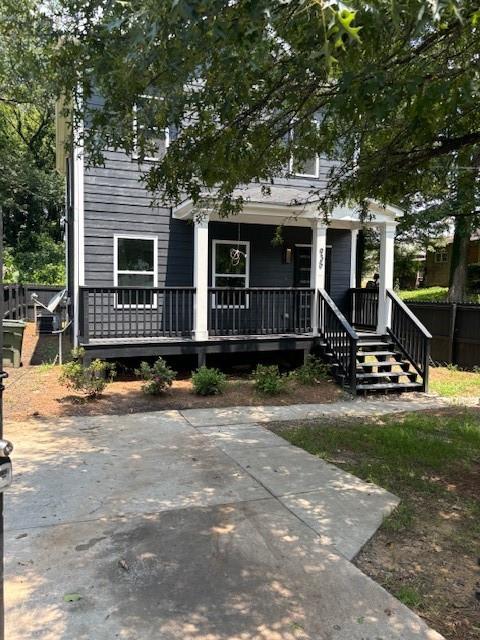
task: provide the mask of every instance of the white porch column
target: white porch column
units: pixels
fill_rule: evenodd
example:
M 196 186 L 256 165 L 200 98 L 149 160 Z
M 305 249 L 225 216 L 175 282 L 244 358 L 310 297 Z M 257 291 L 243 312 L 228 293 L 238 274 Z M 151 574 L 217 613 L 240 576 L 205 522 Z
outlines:
M 391 304 L 386 294 L 387 289 L 393 289 L 394 250 L 395 231 L 396 223 L 384 223 L 379 226 L 380 234 L 380 248 L 379 289 L 379 298 L 378 317 L 377 332 L 383 334 L 390 323 L 390 318 Z
M 350 288 L 356 288 L 356 276 L 357 254 L 357 249 L 358 229 L 351 229 L 351 249 L 350 272 Z
M 315 219 L 312 223 L 312 239 L 311 262 L 311 268 L 310 287 L 315 289 L 314 300 L 314 305 L 312 323 L 313 332 L 318 334 L 318 289 L 324 289 L 325 285 L 326 242 L 327 227 L 322 221 Z
M 194 322 L 194 329 L 193 333 L 194 339 L 199 341 L 208 339 L 208 259 L 209 251 L 208 228 L 208 216 L 204 216 L 201 220 L 194 219 L 194 253 L 193 276 L 193 282 L 195 289 Z

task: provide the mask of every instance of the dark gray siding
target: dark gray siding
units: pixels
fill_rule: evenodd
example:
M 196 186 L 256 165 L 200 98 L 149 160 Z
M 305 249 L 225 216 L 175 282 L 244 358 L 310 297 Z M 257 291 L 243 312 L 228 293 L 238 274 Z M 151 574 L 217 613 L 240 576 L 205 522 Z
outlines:
M 150 234 L 158 236 L 158 286 L 191 286 L 193 281 L 193 231 L 190 223 L 172 219 L 170 209 L 152 205 L 152 197 L 139 181 L 141 175 L 137 163 L 121 153 L 107 152 L 105 166 L 86 169 L 85 178 L 85 285 L 113 286 L 113 246 L 115 233 Z
M 330 295 L 334 301 L 345 314 L 348 304 L 348 292 L 350 285 L 351 245 L 351 230 L 327 229 L 327 244 L 332 246 Z
M 240 239 L 244 241 L 250 241 L 250 287 L 293 287 L 293 263 L 285 265 L 282 261 L 282 248 L 278 246 L 273 246 L 272 242 L 275 232 L 275 226 L 251 224 L 240 224 Z M 239 225 L 233 221 L 231 222 L 212 222 L 209 226 L 210 249 L 209 254 L 209 282 L 211 285 L 212 271 L 212 240 L 229 240 L 236 241 L 239 236 Z M 310 228 L 292 227 L 285 227 L 283 234 L 285 244 L 310 244 L 312 235 Z

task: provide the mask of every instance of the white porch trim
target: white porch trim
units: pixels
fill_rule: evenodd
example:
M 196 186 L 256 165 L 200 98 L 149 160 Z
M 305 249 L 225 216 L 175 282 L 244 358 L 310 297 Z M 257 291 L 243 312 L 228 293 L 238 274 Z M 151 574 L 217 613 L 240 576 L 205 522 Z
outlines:
M 194 220 L 194 253 L 193 276 L 193 282 L 195 289 L 194 319 L 193 328 L 193 336 L 196 341 L 208 340 L 209 335 L 208 330 L 208 264 L 209 250 L 208 225 L 209 221 L 208 216 L 204 216 L 201 220 Z
M 77 347 L 79 343 L 79 333 L 80 321 L 79 316 L 80 294 L 79 287 L 85 286 L 85 265 L 84 242 L 84 161 L 83 138 L 83 123 L 81 123 L 75 134 L 72 152 L 73 196 L 74 236 L 74 250 L 73 279 L 74 285 L 73 298 L 74 316 L 73 320 L 74 330 L 74 347 Z
M 357 251 L 358 229 L 352 228 L 351 233 L 351 249 L 350 272 L 350 287 L 355 289 L 356 285 L 356 277 L 357 255 Z
M 312 323 L 313 334 L 318 334 L 318 289 L 325 289 L 325 278 L 326 248 L 327 226 L 319 219 L 312 221 L 312 241 L 311 264 L 311 279 L 310 284 L 311 288 L 315 289 Z
M 385 223 L 379 226 L 380 236 L 380 251 L 379 286 L 378 317 L 377 332 L 381 334 L 385 333 L 387 328 L 390 324 L 391 304 L 387 296 L 387 290 L 393 288 L 394 254 L 394 247 L 396 223 Z

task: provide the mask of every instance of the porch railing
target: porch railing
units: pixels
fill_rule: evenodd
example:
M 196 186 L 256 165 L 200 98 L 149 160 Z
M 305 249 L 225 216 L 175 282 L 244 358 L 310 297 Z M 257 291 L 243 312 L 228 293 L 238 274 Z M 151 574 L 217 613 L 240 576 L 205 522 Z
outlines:
M 378 289 L 372 288 L 352 288 L 350 291 L 350 319 L 353 326 L 365 329 L 376 329 L 378 321 L 378 311 L 379 293 Z
M 320 288 L 318 302 L 318 324 L 319 332 L 325 344 L 325 350 L 330 353 L 333 361 L 337 366 L 336 376 L 343 378 L 344 382 L 350 387 L 353 392 L 356 388 L 356 360 L 358 336 L 346 319 L 325 290 Z
M 140 287 L 81 287 L 80 292 L 80 334 L 84 343 L 91 339 L 106 338 L 176 337 L 190 336 L 193 330 L 194 287 L 162 287 L 158 288 Z
M 422 378 L 422 387 L 425 392 L 428 388 L 428 378 L 430 354 L 430 342 L 432 337 L 430 333 L 400 298 L 391 290 L 387 290 L 387 297 L 391 303 L 390 320 L 387 330 L 389 334 L 400 349 L 409 360 Z
M 25 319 L 27 317 L 28 305 L 28 286 L 21 284 L 5 284 L 4 289 L 3 314 L 3 318 L 13 320 Z
M 209 292 L 209 322 L 208 326 L 210 335 L 218 336 L 239 335 L 294 334 L 305 334 L 313 332 L 312 326 L 315 290 L 308 288 L 228 288 L 210 287 Z

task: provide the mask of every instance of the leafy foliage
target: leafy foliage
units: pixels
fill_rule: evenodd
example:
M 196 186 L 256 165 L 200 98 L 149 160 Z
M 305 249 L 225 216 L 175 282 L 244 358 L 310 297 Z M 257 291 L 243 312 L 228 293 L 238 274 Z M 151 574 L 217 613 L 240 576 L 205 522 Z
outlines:
M 17 243 L 16 248 L 6 247 L 5 252 L 5 282 L 15 282 L 64 285 L 66 280 L 65 267 L 65 248 L 63 242 L 56 242 L 48 233 L 41 233 L 32 237 L 28 245 L 23 241 Z
M 145 381 L 142 387 L 143 392 L 150 395 L 158 395 L 163 392 L 172 385 L 172 383 L 176 376 L 176 372 L 169 367 L 163 358 L 159 357 L 151 367 L 146 361 L 141 361 L 139 369 L 135 370 L 136 375 Z
M 98 397 L 104 390 L 110 381 L 112 382 L 116 374 L 115 364 L 97 359 L 93 360 L 90 365 L 85 366 L 82 361 L 84 354 L 83 350 L 79 349 L 72 351 L 72 360 L 62 366 L 62 371 L 60 377 L 60 382 L 69 388 L 84 393 L 87 398 L 94 399 Z
M 317 357 L 312 354 L 308 355 L 304 364 L 293 371 L 292 374 L 293 379 L 304 385 L 313 385 L 323 380 L 328 379 L 329 375 L 328 366 Z
M 284 390 L 286 380 L 285 377 L 280 374 L 278 365 L 269 365 L 269 366 L 258 364 L 253 374 L 254 386 L 256 390 L 265 395 L 276 395 L 280 393 Z
M 50 56 L 54 47 L 54 30 L 50 18 L 36 0 L 4 0 L 0 7 L 0 205 L 3 209 L 5 242 L 13 263 L 9 272 L 25 282 L 33 280 L 49 284 L 64 282 L 63 265 L 64 259 L 60 250 L 61 230 L 60 221 L 64 206 L 63 179 L 55 172 L 55 134 L 54 111 L 56 90 L 53 83 L 53 74 L 48 71 Z
M 202 366 L 192 374 L 192 384 L 195 394 L 204 396 L 220 394 L 224 392 L 227 384 L 227 377 L 219 369 Z

